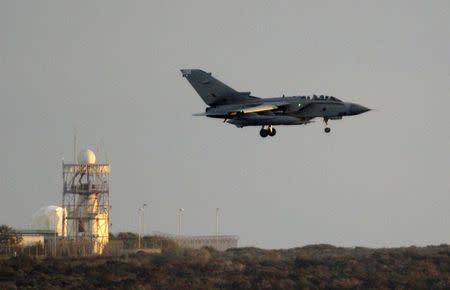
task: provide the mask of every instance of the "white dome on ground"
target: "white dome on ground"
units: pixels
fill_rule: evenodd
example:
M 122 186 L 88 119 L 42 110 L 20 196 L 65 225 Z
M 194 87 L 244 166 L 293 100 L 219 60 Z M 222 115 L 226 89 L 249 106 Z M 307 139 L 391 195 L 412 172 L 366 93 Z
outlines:
M 51 205 L 49 206 L 43 207 L 33 214 L 32 219 L 32 223 L 31 228 L 37 230 L 52 230 L 52 231 L 56 230 L 59 236 L 63 235 L 62 231 L 63 219 L 63 212 L 64 212 L 63 208 L 58 206 Z
M 96 162 L 96 157 L 93 151 L 89 149 L 85 149 L 87 150 L 82 150 L 78 155 L 78 163 L 81 164 L 95 164 Z

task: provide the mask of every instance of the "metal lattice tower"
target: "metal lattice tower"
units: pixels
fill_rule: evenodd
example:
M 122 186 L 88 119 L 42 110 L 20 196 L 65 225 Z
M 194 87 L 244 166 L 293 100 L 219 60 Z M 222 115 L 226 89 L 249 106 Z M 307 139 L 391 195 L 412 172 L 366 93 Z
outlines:
M 66 233 L 65 238 L 72 241 L 92 244 L 92 254 L 101 254 L 109 239 L 109 213 L 110 209 L 109 194 L 109 182 L 110 164 L 95 164 L 95 156 L 92 151 L 88 150 L 83 153 L 85 157 L 80 159 L 78 164 L 63 164 L 63 197 L 62 201 L 63 213 L 63 233 Z

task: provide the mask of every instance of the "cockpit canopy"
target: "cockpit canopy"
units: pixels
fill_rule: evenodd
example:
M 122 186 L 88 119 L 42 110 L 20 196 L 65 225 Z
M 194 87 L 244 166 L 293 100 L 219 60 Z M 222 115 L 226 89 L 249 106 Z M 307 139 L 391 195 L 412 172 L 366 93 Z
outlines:
M 307 96 L 296 96 L 302 99 L 311 100 L 329 100 L 337 102 L 343 102 L 337 98 L 336 98 L 332 96 L 328 96 L 322 95 L 318 96 L 316 95 L 311 96 L 313 97 Z

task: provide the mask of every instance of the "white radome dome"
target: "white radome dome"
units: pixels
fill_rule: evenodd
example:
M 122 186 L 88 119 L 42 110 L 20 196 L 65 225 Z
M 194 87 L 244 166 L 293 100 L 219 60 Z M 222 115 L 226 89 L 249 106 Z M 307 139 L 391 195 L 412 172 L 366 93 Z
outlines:
M 78 163 L 81 164 L 95 164 L 96 162 L 96 157 L 93 151 L 89 149 L 85 149 L 87 150 L 82 150 L 78 155 Z
M 33 214 L 31 228 L 37 230 L 56 230 L 59 236 L 64 236 L 63 231 L 62 233 L 63 227 L 63 212 L 64 212 L 63 208 L 58 206 L 51 205 L 41 208 Z

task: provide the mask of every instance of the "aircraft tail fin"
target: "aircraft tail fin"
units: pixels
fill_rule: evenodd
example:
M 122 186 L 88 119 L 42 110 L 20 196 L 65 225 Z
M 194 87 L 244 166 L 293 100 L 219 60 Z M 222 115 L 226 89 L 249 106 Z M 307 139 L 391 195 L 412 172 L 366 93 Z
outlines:
M 246 102 L 246 101 L 254 99 L 256 97 L 250 96 L 250 92 L 239 92 L 218 80 L 211 75 L 211 74 L 199 69 L 181 69 L 182 76 L 185 77 L 207 105 L 211 106 Z

